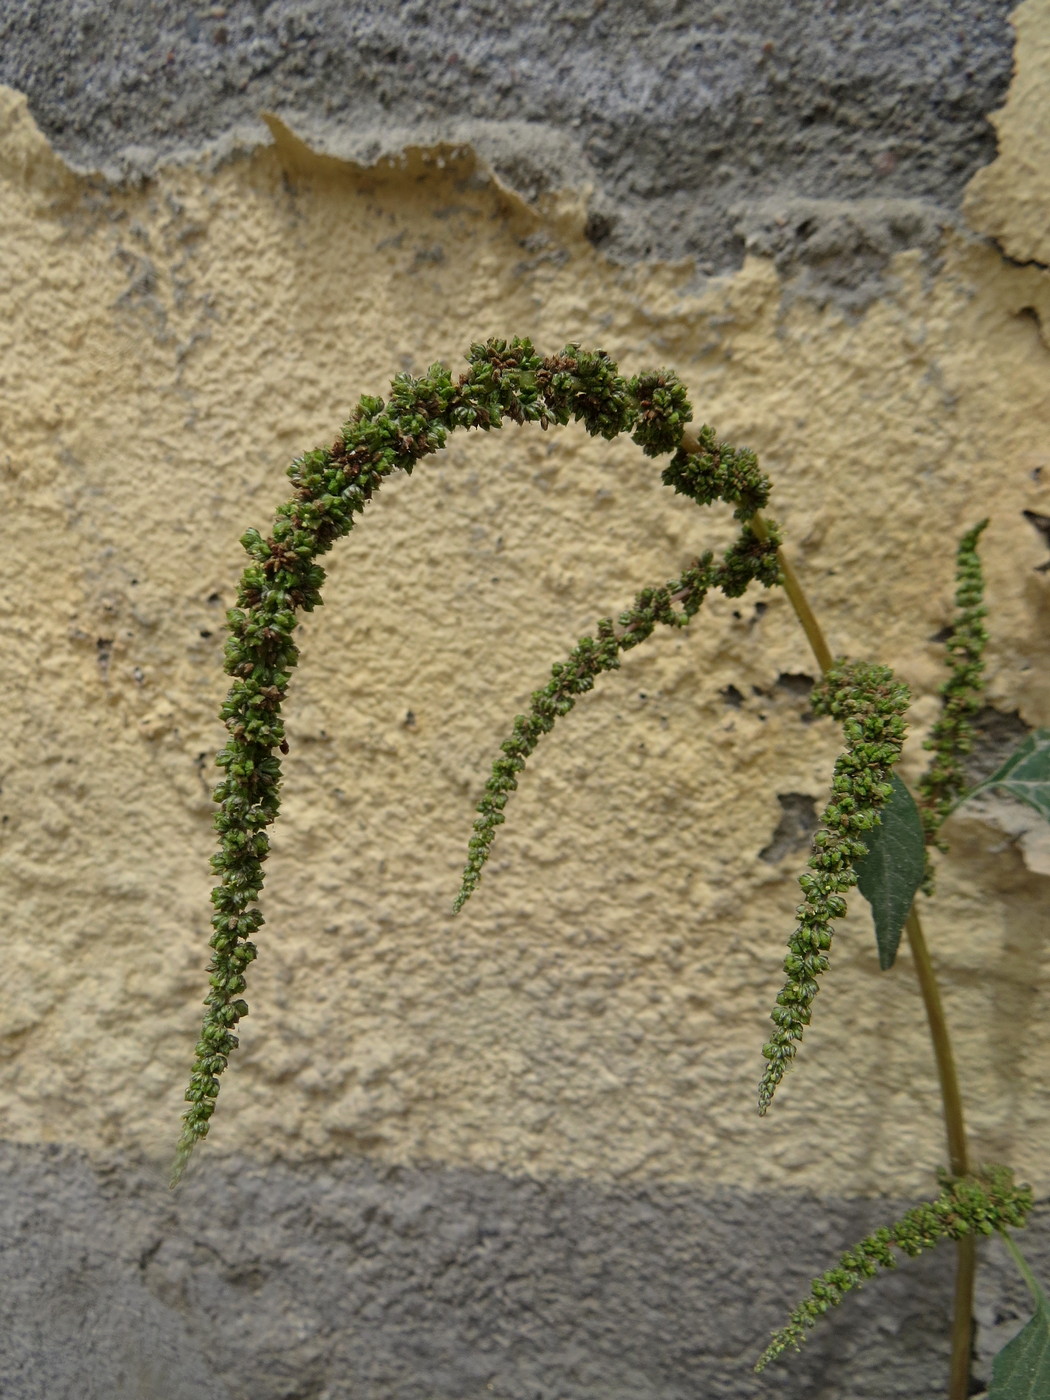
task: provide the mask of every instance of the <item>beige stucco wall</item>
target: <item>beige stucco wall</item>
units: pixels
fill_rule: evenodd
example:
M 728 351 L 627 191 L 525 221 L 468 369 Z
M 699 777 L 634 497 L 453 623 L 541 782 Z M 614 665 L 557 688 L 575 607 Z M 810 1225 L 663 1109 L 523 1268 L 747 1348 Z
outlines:
M 1018 86 L 999 122 L 1002 157 L 975 182 L 969 227 L 948 233 L 936 264 L 905 253 L 864 316 L 783 296 L 773 264 L 759 259 L 689 295 L 690 266 L 612 267 L 584 240 L 578 194 L 530 210 L 497 187 L 467 152 L 420 153 L 374 171 L 313 155 L 276 123 L 274 146 L 165 170 L 139 188 L 116 189 L 61 165 L 13 91 L 0 104 L 2 518 L 9 607 L 4 634 L 7 739 L 2 760 L 6 962 L 0 1018 L 0 1118 L 5 1136 L 169 1156 L 205 986 L 211 757 L 221 742 L 221 625 L 242 561 L 237 536 L 269 519 L 294 453 L 330 438 L 358 395 L 489 335 L 528 334 L 546 351 L 571 340 L 608 349 L 628 371 L 668 363 L 690 384 L 698 417 L 757 449 L 777 488 L 771 507 L 836 650 L 891 662 L 917 695 L 905 772 L 916 776 L 942 670 L 932 637 L 951 617 L 953 541 L 986 514 L 990 702 L 1050 725 L 1047 548 L 1020 512 L 1050 513 L 1050 273 L 1002 257 L 1046 259 L 1045 220 L 1033 219 L 1026 156 L 1045 122 L 1050 6 L 1029 0 L 1021 12 Z M 512 428 L 466 440 L 385 489 L 360 528 L 332 554 L 326 608 L 307 619 L 288 712 L 291 748 L 242 1040 L 205 1151 L 300 1157 L 350 1152 L 546 1175 L 797 1186 L 838 1193 L 924 1191 L 943 1154 L 929 1044 L 907 956 L 881 976 L 864 907 L 844 924 L 801 1056 L 764 1122 L 752 1105 L 802 858 L 760 862 L 788 791 L 822 797 L 838 745 L 830 723 L 802 724 L 802 703 L 775 679 L 814 668 L 783 598 L 713 599 L 687 633 L 655 637 L 578 707 L 531 764 L 478 895 L 455 921 L 448 915 L 477 793 L 507 723 L 578 635 L 730 532 L 729 516 L 675 500 L 632 447 Z M 994 822 L 957 820 L 927 930 L 943 975 L 978 1156 L 1012 1161 L 1042 1192 L 1049 1188 L 1047 873 Z

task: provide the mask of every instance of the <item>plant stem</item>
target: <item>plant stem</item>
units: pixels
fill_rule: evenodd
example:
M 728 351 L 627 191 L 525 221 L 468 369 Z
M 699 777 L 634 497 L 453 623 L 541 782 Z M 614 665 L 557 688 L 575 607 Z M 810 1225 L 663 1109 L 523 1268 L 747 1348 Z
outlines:
M 976 1241 L 972 1234 L 956 1240 L 956 1270 L 953 1294 L 953 1315 L 948 1400 L 969 1400 L 972 1365 L 974 1292 L 976 1272 Z
M 913 905 L 905 925 L 928 1019 L 940 1083 L 948 1145 L 950 1170 L 957 1177 L 967 1176 L 970 1170 L 964 1118 L 955 1063 L 937 981 L 917 910 Z M 949 1400 L 968 1400 L 971 1366 L 973 1299 L 976 1264 L 975 1238 L 971 1235 L 957 1240 L 957 1263 L 954 1291 Z
M 1000 1236 L 1014 1260 L 1028 1287 L 1036 1307 L 1047 1308 L 1047 1299 L 1039 1283 L 1033 1274 L 1016 1243 L 1006 1229 L 999 1229 Z
M 777 552 L 785 589 L 810 644 L 822 673 L 826 673 L 833 666 L 833 658 L 823 633 L 810 607 L 794 570 L 781 548 Z M 757 512 L 749 522 L 751 529 L 760 540 L 768 539 L 768 531 L 765 520 Z
M 905 925 L 930 1028 L 943 1101 L 950 1169 L 953 1175 L 960 1177 L 968 1175 L 970 1170 L 962 1104 L 953 1054 L 937 981 L 917 910 L 913 905 Z
M 970 1174 L 964 1115 L 953 1053 L 936 977 L 917 911 L 913 904 L 905 924 L 928 1021 L 940 1083 L 951 1174 L 960 1178 Z M 968 1400 L 971 1371 L 973 1298 L 976 1262 L 975 1240 L 971 1235 L 958 1240 L 954 1291 L 950 1375 L 948 1400 Z M 782 549 L 778 552 L 784 587 L 822 672 L 827 672 L 833 664 L 831 652 L 796 575 Z M 759 539 L 769 538 L 766 523 L 758 513 L 750 521 L 751 528 Z

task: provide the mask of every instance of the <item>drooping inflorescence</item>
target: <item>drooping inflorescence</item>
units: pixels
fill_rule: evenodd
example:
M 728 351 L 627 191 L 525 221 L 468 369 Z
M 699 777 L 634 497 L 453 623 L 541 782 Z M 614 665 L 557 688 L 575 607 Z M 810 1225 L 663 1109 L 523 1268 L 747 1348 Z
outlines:
M 808 1332 L 830 1308 L 837 1306 L 847 1294 L 883 1269 L 896 1267 L 895 1249 L 912 1258 L 948 1239 L 956 1240 L 969 1235 L 989 1235 L 998 1230 L 1023 1227 L 1033 1204 L 1033 1192 L 1026 1185 L 1014 1186 L 1012 1171 L 1004 1167 L 987 1167 L 974 1178 L 943 1178 L 941 1195 L 908 1211 L 901 1220 L 873 1232 L 842 1255 L 838 1265 L 813 1281 L 810 1294 L 791 1314 L 788 1325 L 774 1334 L 772 1341 L 754 1368 L 761 1371 L 790 1347 L 798 1351 Z
M 599 673 L 619 668 L 619 655 L 651 634 L 657 622 L 678 627 L 685 626 L 697 610 L 712 583 L 714 571 L 709 553 L 678 579 L 659 589 L 647 589 L 638 595 L 633 608 L 619 617 L 623 631 L 618 633 L 612 618 L 599 621 L 596 638 L 583 636 L 564 662 L 554 663 L 548 685 L 532 694 L 529 715 L 515 717 L 512 735 L 501 744 L 502 757 L 496 759 L 477 810 L 461 885 L 451 909 L 457 914 L 478 885 L 498 827 L 505 821 L 504 810 L 510 793 L 518 787 L 517 777 L 542 737 L 553 729 L 556 720 L 575 707 L 576 697 L 591 690 Z M 673 601 L 682 601 L 681 612 L 674 611 Z
M 946 646 L 950 676 L 939 689 L 943 700 L 942 711 L 923 746 L 934 753 L 927 771 L 920 781 L 918 805 L 928 847 L 946 848 L 937 835 L 953 803 L 967 786 L 962 760 L 973 748 L 972 716 L 980 709 L 982 693 L 983 655 L 988 636 L 983 620 L 986 615 L 983 574 L 977 544 L 989 521 L 983 520 L 963 536 L 958 547 L 956 565 L 956 614 Z M 926 893 L 932 893 L 932 868 L 927 857 Z
M 555 357 L 539 357 L 528 340 L 471 345 L 468 370 L 456 380 L 438 363 L 419 379 L 403 373 L 394 379 L 389 400 L 364 396 L 332 446 L 303 454 L 289 469 L 295 495 L 279 508 L 269 537 L 252 528 L 241 539 L 251 561 L 241 577 L 236 606 L 229 611 L 225 666 L 233 680 L 221 714 L 230 735 L 216 761 L 225 774 L 215 792 L 220 845 L 212 864 L 221 881 L 213 891 L 210 983 L 173 1173 L 177 1182 L 196 1143 L 206 1135 L 219 1089 L 219 1079 L 239 1041 L 234 1030 L 247 1013 L 245 973 L 258 952 L 252 938 L 264 922 L 257 904 L 268 847 L 266 829 L 279 813 L 280 753 L 288 751 L 280 710 L 298 654 L 293 638 L 298 612 L 320 606 L 324 570 L 314 561 L 350 530 L 384 479 L 400 469 L 410 474 L 419 460 L 444 446 L 448 432 L 460 427 L 493 430 L 507 417 L 518 424 L 582 422 L 589 434 L 609 439 L 627 432 L 649 457 L 678 451 L 663 480 L 697 500 L 732 499 L 743 516 L 764 504 L 769 489 L 751 454 L 717 443 L 709 429 L 702 430 L 700 453 L 686 453 L 679 446 L 691 413 L 684 388 L 673 373 L 661 371 L 625 379 L 607 354 L 570 345 Z M 735 596 L 754 578 L 776 582 L 776 528 L 770 523 L 767 540 L 746 529 L 720 565 L 719 587 Z
M 813 694 L 814 709 L 842 721 L 847 746 L 835 764 L 832 801 L 822 814 L 807 872 L 798 878 L 804 898 L 795 910 L 799 922 L 789 942 L 784 967 L 787 978 L 771 1016 L 777 1030 L 763 1048 L 766 1066 L 759 1088 L 759 1112 L 764 1115 L 810 1021 L 812 1004 L 818 988 L 817 978 L 828 969 L 833 920 L 846 915 L 845 893 L 858 882 L 852 863 L 868 852 L 862 836 L 879 822 L 878 812 L 890 794 L 889 776 L 901 752 L 905 731 L 904 714 L 911 698 L 907 687 L 894 679 L 889 667 L 841 660 L 829 671 Z
M 564 662 L 554 663 L 548 685 L 532 694 L 529 715 L 515 718 L 512 735 L 500 745 L 504 756 L 496 760 L 478 808 L 461 885 L 452 909 L 457 913 L 477 886 L 510 793 L 517 788 L 517 777 L 542 737 L 552 730 L 557 719 L 571 711 L 578 696 L 592 689 L 598 674 L 619 668 L 619 655 L 648 638 L 658 624 L 684 628 L 699 609 L 707 592 L 716 587 L 738 597 L 743 579 L 772 586 L 778 581 L 777 536 L 758 542 L 749 530 L 746 541 L 735 544 L 718 566 L 708 553 L 678 578 L 659 588 L 646 589 L 638 594 L 633 607 L 620 614 L 616 622 L 606 618 L 597 623 L 597 638 L 583 637 Z M 674 603 L 681 603 L 681 611 L 675 611 Z

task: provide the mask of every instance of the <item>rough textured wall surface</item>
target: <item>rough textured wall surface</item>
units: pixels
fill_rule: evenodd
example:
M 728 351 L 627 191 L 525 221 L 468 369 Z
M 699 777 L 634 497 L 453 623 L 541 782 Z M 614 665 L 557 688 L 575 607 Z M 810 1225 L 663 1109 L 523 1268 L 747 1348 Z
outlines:
M 142 1165 L 111 1162 L 94 1170 L 77 1151 L 6 1146 L 0 1153 L 5 1185 L 0 1226 L 11 1246 L 0 1255 L 6 1334 L 0 1360 L 2 1394 L 97 1400 L 289 1400 L 432 1400 L 436 1397 L 543 1396 L 579 1400 L 688 1400 L 712 1397 L 881 1400 L 938 1395 L 943 1385 L 950 1294 L 942 1258 L 927 1255 L 859 1293 L 782 1371 L 751 1376 L 756 1339 L 782 1320 L 784 1283 L 822 1270 L 831 1251 L 907 1207 L 905 1200 L 850 1200 L 783 1196 L 652 1183 L 641 1187 L 538 1179 L 441 1166 L 387 1166 L 358 1157 L 292 1167 L 236 1158 L 213 1161 L 175 1197 Z M 980 1373 L 1030 1305 L 1016 1272 L 997 1240 L 985 1246 L 978 1301 Z
M 632 448 L 532 429 L 467 439 L 383 493 L 331 559 L 326 609 L 308 618 L 288 710 L 291 750 L 242 1042 L 194 1176 L 174 1201 L 162 1189 L 203 986 L 222 621 L 241 563 L 238 535 L 269 520 L 291 455 L 331 436 L 357 396 L 493 333 L 604 345 L 629 371 L 664 362 L 681 370 L 701 418 L 760 451 L 790 546 L 837 650 L 890 661 L 917 695 L 905 773 L 922 771 L 921 737 L 935 715 L 955 538 L 982 515 L 992 620 L 986 750 L 1049 718 L 1046 541 L 1021 512 L 1050 518 L 1049 297 L 1027 155 L 1042 131 L 1049 7 L 1027 0 L 999 154 L 984 116 L 1004 97 L 1014 38 L 1002 6 L 945 7 L 759 8 L 736 23 L 697 7 L 598 7 L 569 21 L 533 6 L 509 30 L 475 6 L 396 26 L 392 9 L 21 7 L 1 20 L 0 185 L 3 542 L 12 600 L 5 645 L 10 734 L 2 773 L 8 951 L 0 1027 L 0 1091 L 6 1148 L 2 1269 L 14 1323 L 0 1341 L 0 1391 L 21 1397 L 594 1397 L 928 1395 L 942 1374 L 949 1256 L 936 1256 L 846 1305 L 801 1361 L 756 1381 L 748 1362 L 811 1272 L 871 1223 L 930 1191 L 943 1150 L 929 1047 L 907 961 L 880 977 L 866 915 L 850 915 L 799 1060 L 764 1122 L 751 1107 L 810 827 L 839 742 L 804 702 L 814 665 L 780 595 L 711 601 L 691 628 L 635 652 L 535 755 L 481 888 L 458 920 L 448 918 L 476 794 L 507 723 L 579 634 L 729 534 L 730 520 L 673 498 Z M 956 823 L 928 923 L 955 1026 L 977 1158 L 1007 1160 L 1047 1194 L 1046 840 L 1021 811 L 999 801 Z M 996 1256 L 981 1283 L 981 1367 L 1023 1303 Z M 696 156 L 696 129 L 718 118 L 731 180 Z M 520 77 L 500 89 L 508 51 Z M 697 80 L 672 69 L 688 50 Z
M 915 199 L 954 210 L 968 178 L 996 149 L 986 115 L 1000 100 L 1010 75 L 1009 7 L 998 0 L 923 0 L 923 4 L 678 0 L 532 0 L 512 6 L 489 0 L 278 3 L 105 5 L 85 0 L 19 0 L 0 19 L 0 78 L 28 94 L 35 114 L 60 151 L 77 163 L 127 174 L 206 146 L 258 141 L 260 108 L 297 116 L 315 136 L 321 132 L 366 163 L 413 144 L 463 139 L 482 154 L 505 183 L 532 197 L 548 189 L 590 187 L 590 238 L 618 258 L 695 256 L 702 272 L 738 266 L 746 238 L 762 226 L 761 205 L 770 195 L 819 199 Z M 924 221 L 914 210 L 910 219 L 868 237 L 835 230 L 836 253 L 871 257 L 914 241 Z M 796 256 L 811 260 L 816 231 L 797 239 Z
M 978 171 L 967 190 L 967 215 L 972 226 L 995 237 L 1008 255 L 1022 263 L 1050 264 L 1050 231 L 1046 215 L 1050 194 L 1050 37 L 1045 0 L 1026 0 L 1013 17 L 1019 40 L 1015 79 L 1004 108 L 990 116 L 998 136 L 999 155 L 994 162 Z

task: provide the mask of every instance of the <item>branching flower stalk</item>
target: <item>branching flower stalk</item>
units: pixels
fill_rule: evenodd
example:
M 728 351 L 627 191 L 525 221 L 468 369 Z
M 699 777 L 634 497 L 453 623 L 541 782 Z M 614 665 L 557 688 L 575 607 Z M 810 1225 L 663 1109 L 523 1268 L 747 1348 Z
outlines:
M 787 980 L 777 999 L 758 1108 L 764 1114 L 800 1042 L 830 951 L 833 921 L 846 913 L 845 893 L 858 881 L 853 869 L 891 791 L 888 780 L 903 746 L 908 692 L 887 667 L 833 658 L 794 572 L 779 550 L 779 528 L 763 516 L 770 488 L 752 452 L 717 441 L 713 429 L 687 430 L 692 414 L 683 385 L 669 370 L 624 379 L 609 356 L 570 345 L 556 356 L 539 357 L 527 339 L 471 345 L 467 371 L 456 380 L 438 363 L 420 378 L 397 375 L 388 400 L 365 395 L 331 447 L 306 453 L 289 468 L 295 495 L 278 508 L 270 536 L 248 529 L 241 541 L 250 558 L 228 619 L 225 668 L 233 679 L 222 713 L 230 736 L 216 761 L 225 774 L 216 791 L 218 833 L 210 985 L 173 1172 L 175 1185 L 196 1143 L 208 1133 L 222 1074 L 237 1043 L 236 1026 L 247 1013 L 245 972 L 258 953 L 252 937 L 264 923 L 258 904 L 270 826 L 279 812 L 280 754 L 289 752 L 280 711 L 298 654 L 293 638 L 299 612 L 320 606 L 324 571 L 315 560 L 350 530 L 386 477 L 441 449 L 454 428 L 497 429 L 507 417 L 518 424 L 582 422 L 589 434 L 610 439 L 627 432 L 648 457 L 671 455 L 661 480 L 699 504 L 728 501 L 741 525 L 740 535 L 718 564 L 706 553 L 668 584 L 643 590 L 616 621 L 607 617 L 558 664 L 503 744 L 480 802 L 456 911 L 476 888 L 510 794 L 536 745 L 596 682 L 660 625 L 687 626 L 712 588 L 739 597 L 752 582 L 784 586 L 825 676 L 814 692 L 814 709 L 842 721 L 846 746 L 835 767 L 832 800 L 821 817 L 784 966 Z M 759 1369 L 789 1346 L 797 1346 L 812 1323 L 865 1278 L 895 1263 L 893 1250 L 916 1255 L 947 1237 L 959 1241 L 960 1265 L 956 1294 L 951 1400 L 964 1400 L 969 1377 L 969 1320 L 974 1234 L 1023 1225 L 1032 1195 L 1000 1167 L 970 1175 L 961 1105 L 936 981 L 914 907 L 906 922 L 937 1054 L 953 1166 L 939 1197 L 865 1239 L 819 1280 L 763 1357 Z M 961 758 L 973 744 L 970 720 L 979 703 L 984 610 L 977 541 L 985 523 L 967 533 L 958 554 L 958 618 L 950 640 L 951 676 L 942 689 L 944 710 L 927 743 L 936 755 L 920 788 L 926 845 L 936 844 L 939 828 L 964 784 Z
M 946 712 L 927 745 L 936 751 L 930 770 L 940 769 L 942 776 L 930 785 L 930 773 L 919 789 L 928 800 L 923 814 L 927 846 L 935 843 L 939 828 L 962 784 L 961 756 L 970 750 L 972 735 L 968 720 L 980 703 L 979 679 L 983 670 L 982 653 L 987 636 L 983 626 L 983 577 L 976 544 L 986 521 L 973 528 L 961 540 L 957 555 L 957 615 L 950 638 L 949 663 L 952 674 L 941 690 Z M 917 908 L 913 906 L 907 918 L 906 929 L 929 1025 L 941 1091 L 951 1173 L 958 1180 L 970 1178 L 967 1137 L 954 1057 L 938 984 Z M 970 1392 L 973 1299 L 976 1267 L 974 1235 L 965 1233 L 956 1239 L 957 1262 L 954 1291 L 949 1386 L 949 1400 L 965 1400 Z M 786 559 L 779 557 L 786 591 L 819 665 L 826 672 L 831 668 L 830 651 L 804 593 Z M 932 870 L 927 853 L 926 894 L 932 893 Z M 761 530 L 761 518 L 752 523 Z M 938 811 L 938 796 L 945 802 Z
M 608 618 L 597 623 L 597 638 L 583 637 L 564 662 L 554 663 L 549 684 L 532 694 L 530 714 L 516 717 L 511 737 L 501 744 L 503 756 L 496 760 L 478 808 L 459 893 L 452 906 L 457 914 L 479 883 L 510 793 L 517 788 L 517 777 L 542 737 L 552 731 L 556 720 L 572 710 L 578 696 L 591 690 L 599 673 L 618 669 L 620 653 L 630 650 L 651 636 L 657 624 L 685 628 L 699 609 L 707 592 L 716 587 L 732 598 L 740 596 L 753 579 L 771 587 L 778 579 L 775 548 L 757 549 L 755 533 L 746 525 L 739 539 L 716 567 L 709 552 L 665 587 L 640 591 L 633 607 L 620 614 L 616 624 Z M 681 611 L 675 611 L 674 603 L 681 602 Z
M 963 759 L 973 748 L 972 716 L 979 710 L 982 695 L 983 653 L 988 637 L 984 624 L 984 578 L 977 546 L 988 521 L 984 520 L 964 534 L 958 547 L 956 562 L 956 614 L 946 649 L 950 675 L 940 689 L 943 710 L 924 746 L 934 755 L 925 775 L 920 779 L 918 806 L 926 844 L 925 871 L 922 888 L 927 896 L 934 894 L 934 876 L 931 848 L 947 849 L 938 832 L 966 784 Z M 938 984 L 916 906 L 908 915 L 906 929 L 930 1028 L 941 1091 L 951 1170 L 957 1176 L 970 1170 L 968 1142 L 958 1077 Z M 976 1275 L 976 1249 L 972 1236 L 957 1240 L 949 1389 L 949 1400 L 965 1400 L 969 1393 L 973 1327 L 973 1306 Z
M 298 654 L 293 638 L 298 613 L 320 605 L 324 570 L 314 561 L 348 533 L 384 479 L 400 469 L 410 474 L 419 460 L 444 446 L 449 432 L 457 428 L 495 429 L 506 419 L 547 425 L 581 421 L 589 433 L 608 440 L 627 432 L 648 457 L 675 454 L 663 477 L 667 485 L 701 503 L 728 498 L 743 521 L 765 506 L 769 489 L 752 453 L 717 442 L 711 429 L 702 428 L 695 453 L 679 449 L 691 411 L 684 388 L 673 373 L 661 371 L 624 379 L 604 351 L 586 352 L 571 344 L 555 357 L 539 357 L 527 339 L 472 345 L 468 371 L 456 380 L 438 363 L 418 379 L 403 373 L 394 379 L 389 400 L 365 395 L 333 445 L 300 456 L 288 471 L 296 491 L 279 509 L 270 537 L 249 529 L 241 540 L 252 561 L 241 577 L 236 607 L 229 611 L 225 666 L 233 681 L 221 714 L 230 736 L 217 761 L 225 775 L 215 792 L 220 847 L 212 863 L 221 881 L 213 890 L 210 989 L 196 1052 L 172 1180 L 177 1182 L 196 1143 L 207 1134 L 224 1070 L 237 1043 L 236 1026 L 248 1013 L 245 972 L 258 953 L 252 938 L 264 922 L 257 904 L 269 844 L 266 829 L 279 813 L 280 754 L 288 749 L 280 710 Z M 761 537 L 746 526 L 720 567 L 717 586 L 742 593 L 752 579 L 779 582 L 776 526 L 767 522 Z M 644 606 L 663 612 L 663 602 L 652 598 Z M 689 576 L 687 589 L 699 587 L 700 578 Z
M 991 1167 L 974 1177 L 963 1179 L 943 1177 L 941 1195 L 908 1211 L 898 1222 L 876 1230 L 842 1255 L 838 1265 L 813 1281 L 810 1294 L 791 1314 L 787 1326 L 776 1333 L 754 1369 L 759 1372 L 789 1348 L 799 1349 L 808 1332 L 830 1308 L 837 1306 L 846 1295 L 880 1270 L 896 1267 L 895 1249 L 912 1258 L 948 1239 L 959 1240 L 1024 1226 L 1033 1204 L 1033 1193 L 1028 1186 L 1015 1186 L 1009 1168 Z

